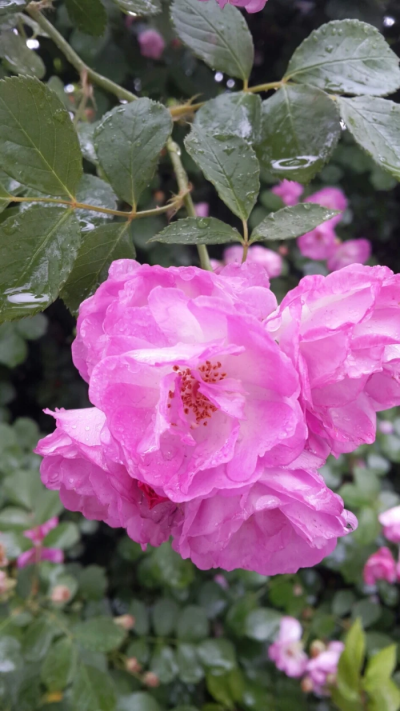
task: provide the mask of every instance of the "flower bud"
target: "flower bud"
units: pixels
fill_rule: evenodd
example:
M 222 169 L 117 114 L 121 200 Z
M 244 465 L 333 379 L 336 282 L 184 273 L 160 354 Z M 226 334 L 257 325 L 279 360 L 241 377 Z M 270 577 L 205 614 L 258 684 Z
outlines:
M 155 673 L 151 672 L 146 672 L 143 677 L 143 682 L 149 687 L 150 687 L 154 688 L 159 686 L 160 682 L 158 677 Z
M 322 652 L 326 651 L 326 645 L 320 640 L 314 640 L 311 645 L 310 648 L 310 656 L 311 658 L 315 658 L 321 654 Z
M 50 598 L 52 602 L 57 603 L 61 603 L 68 602 L 71 597 L 71 591 L 67 586 L 63 585 L 56 585 L 51 592 Z
M 130 672 L 131 673 L 138 673 L 142 670 L 142 666 L 135 657 L 130 657 L 126 659 L 125 664 L 126 671 Z
M 114 618 L 114 621 L 116 625 L 127 631 L 131 630 L 134 627 L 135 623 L 135 619 L 132 615 L 128 614 L 126 614 Z
M 304 693 L 309 693 L 313 691 L 314 686 L 312 681 L 310 677 L 306 676 L 301 682 L 301 688 Z

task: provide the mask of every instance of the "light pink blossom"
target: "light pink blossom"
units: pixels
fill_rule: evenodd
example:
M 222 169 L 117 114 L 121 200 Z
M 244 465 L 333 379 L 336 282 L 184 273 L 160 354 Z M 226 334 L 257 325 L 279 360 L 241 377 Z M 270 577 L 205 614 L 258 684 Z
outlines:
M 293 206 L 298 204 L 300 197 L 304 191 L 304 187 L 299 183 L 285 179 L 277 185 L 272 188 L 271 192 L 281 198 L 283 202 L 286 206 Z
M 146 29 L 138 35 L 138 40 L 142 56 L 157 60 L 161 57 L 165 48 L 165 42 L 161 34 L 157 31 L 153 29 Z
M 327 648 L 315 657 L 309 660 L 306 667 L 307 677 L 311 680 L 313 692 L 319 696 L 329 696 L 329 686 L 335 683 L 337 674 L 339 660 L 345 646 L 341 641 L 333 641 L 328 644 Z
M 381 547 L 377 552 L 369 557 L 364 567 L 363 575 L 364 581 L 367 585 L 373 585 L 380 580 L 384 580 L 390 583 L 394 583 L 396 580 L 396 563 L 390 550 L 386 547 Z
M 34 543 L 34 547 L 19 555 L 17 559 L 17 565 L 20 569 L 28 565 L 40 562 L 42 560 L 46 560 L 55 563 L 63 563 L 64 557 L 62 550 L 53 548 L 43 547 L 42 543 L 49 532 L 58 525 L 58 517 L 53 517 L 43 524 L 36 526 L 35 528 L 24 531 L 23 535 Z
M 383 527 L 383 532 L 385 537 L 390 541 L 396 543 L 400 543 L 400 506 L 397 506 L 387 510 L 379 515 L 379 521 Z
M 265 7 L 267 0 L 216 0 L 221 8 L 224 8 L 226 4 L 230 4 L 238 7 L 242 7 L 250 13 L 255 13 L 261 11 Z M 203 1 L 209 1 L 207 0 L 200 0 Z
M 332 225 L 331 224 L 332 220 L 329 220 L 308 233 L 301 236 L 297 239 L 297 245 L 302 255 L 314 260 L 325 260 L 331 257 L 334 253 L 337 247 L 336 246 L 337 238 Z
M 393 423 L 387 420 L 382 420 L 378 422 L 378 427 L 379 431 L 383 434 L 392 434 L 394 430 L 394 428 Z M 399 535 L 400 533 L 400 520 L 399 522 Z M 399 540 L 400 542 L 400 537 Z
M 342 243 L 338 242 L 333 253 L 329 256 L 327 266 L 330 271 L 334 271 L 355 263 L 363 264 L 368 261 L 368 260 L 371 255 L 371 244 L 369 240 L 365 239 L 354 239 Z
M 326 187 L 314 193 L 306 198 L 304 202 L 318 204 L 328 209 L 343 211 L 347 209 L 348 201 L 344 193 L 341 189 L 333 187 Z M 338 224 L 342 218 L 342 215 L 337 215 L 327 222 L 332 228 Z
M 280 276 L 282 269 L 282 257 L 276 252 L 259 245 L 249 247 L 246 261 L 260 264 L 265 268 L 269 277 L 272 278 Z M 240 245 L 234 245 L 224 250 L 223 259 L 224 264 L 228 264 L 235 263 L 239 264 L 242 262 L 243 252 L 243 247 Z
M 281 348 L 291 359 L 301 378 L 301 400 L 309 430 L 308 450 L 323 459 L 332 451 L 335 455 L 352 451 L 362 444 L 374 442 L 376 432 L 376 413 L 400 404 L 400 275 L 394 275 L 388 267 L 352 265 L 324 277 L 319 275 L 304 277 L 297 287 L 287 294 L 277 312 L 268 319 L 268 327 L 278 340 Z
M 302 631 L 300 623 L 294 618 L 287 616 L 281 618 L 279 634 L 275 642 L 269 647 L 268 654 L 269 658 L 273 661 L 278 669 L 284 672 L 288 677 L 298 678 L 302 676 L 306 669 L 308 658 L 305 652 L 301 641 Z
M 197 216 L 200 217 L 207 218 L 209 215 L 209 204 L 206 202 L 201 202 L 196 204 L 195 205 L 195 211 Z

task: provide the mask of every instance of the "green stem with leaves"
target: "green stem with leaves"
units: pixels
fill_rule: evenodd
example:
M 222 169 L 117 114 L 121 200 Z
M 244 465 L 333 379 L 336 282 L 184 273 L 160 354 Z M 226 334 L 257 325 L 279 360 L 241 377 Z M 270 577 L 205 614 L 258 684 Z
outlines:
M 180 147 L 170 138 L 167 143 L 167 148 L 169 153 L 176 177 L 180 193 L 183 195 L 183 202 L 190 217 L 196 217 L 196 212 L 192 198 L 190 194 L 188 177 L 182 163 L 180 156 Z M 212 271 L 212 267 L 210 261 L 206 245 L 197 245 L 198 253 L 201 267 L 206 270 Z
M 20 197 L 10 196 L 10 202 L 45 203 L 64 205 L 72 209 L 82 209 L 90 211 L 97 212 L 114 216 L 124 217 L 128 220 L 140 219 L 140 218 L 156 216 L 174 209 L 179 209 L 179 205 L 182 199 L 178 196 L 174 201 L 163 206 L 147 210 L 136 212 L 121 211 L 80 202 L 64 200 L 60 198 L 36 197 Z

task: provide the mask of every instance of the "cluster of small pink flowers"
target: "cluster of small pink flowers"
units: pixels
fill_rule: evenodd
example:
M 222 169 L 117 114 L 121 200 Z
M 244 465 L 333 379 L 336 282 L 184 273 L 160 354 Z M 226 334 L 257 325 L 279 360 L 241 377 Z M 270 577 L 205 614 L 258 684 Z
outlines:
M 306 692 L 313 692 L 318 696 L 329 696 L 329 687 L 335 684 L 339 659 L 345 645 L 339 641 L 332 641 L 326 645 L 319 640 L 313 642 L 310 649 L 310 658 L 306 653 L 301 639 L 302 635 L 302 629 L 300 623 L 294 618 L 286 616 L 281 619 L 279 633 L 275 642 L 269 647 L 268 654 L 270 660 L 274 662 L 277 668 L 285 673 L 288 677 L 297 678 L 302 678 L 302 689 Z
M 342 500 L 327 487 L 317 470 L 329 456 L 354 451 L 359 445 L 372 442 L 376 433 L 376 412 L 400 404 L 400 278 L 385 267 L 350 266 L 328 276 L 307 276 L 277 305 L 265 267 L 256 262 L 230 263 L 213 273 L 193 267 L 163 268 L 120 259 L 112 264 L 108 277 L 94 295 L 81 304 L 73 349 L 74 363 L 89 385 L 90 409 L 54 412 L 57 430 L 40 442 L 36 451 L 44 457 L 41 467 L 42 481 L 48 488 L 58 490 L 64 507 L 116 527 L 123 527 L 131 538 L 142 545 L 159 545 L 172 537 L 173 548 L 200 568 L 251 569 L 263 574 L 292 573 L 305 566 L 314 566 L 333 550 L 338 539 L 356 527 L 356 517 L 344 510 Z
M 396 562 L 391 551 L 388 547 L 381 547 L 377 552 L 370 556 L 365 564 L 363 573 L 364 581 L 367 585 L 375 585 L 378 581 L 382 580 L 392 584 L 396 582 L 400 582 L 400 560 Z M 400 543 L 400 506 L 396 506 L 386 511 L 379 515 L 379 521 L 383 527 L 383 533 L 387 540 L 396 544 Z
M 310 232 L 298 238 L 297 244 L 302 255 L 314 260 L 326 260 L 329 272 L 335 271 L 356 263 L 365 264 L 371 255 L 371 241 L 361 238 L 342 242 L 336 234 L 335 228 L 341 219 L 341 214 L 318 226 Z M 307 197 L 304 202 L 315 203 L 327 208 L 343 212 L 347 208 L 348 200 L 341 189 L 333 187 L 327 187 Z M 280 184 L 272 188 L 272 192 L 280 197 L 286 206 L 292 206 L 297 205 L 303 192 L 303 186 L 296 182 L 287 180 L 283 180 Z

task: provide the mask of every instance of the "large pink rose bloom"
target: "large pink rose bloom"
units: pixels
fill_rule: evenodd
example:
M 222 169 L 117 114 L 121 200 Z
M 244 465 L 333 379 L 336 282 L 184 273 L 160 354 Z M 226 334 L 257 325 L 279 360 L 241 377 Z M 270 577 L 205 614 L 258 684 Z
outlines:
M 280 573 L 295 573 L 301 567 L 311 567 L 318 563 L 335 548 L 337 539 L 355 529 L 357 525 L 355 517 L 343 509 L 343 501 L 327 487 L 319 474 L 303 470 L 266 469 L 258 482 L 239 491 L 225 491 L 204 499 L 197 499 L 185 504 L 185 516 L 182 528 L 172 545 L 184 558 L 191 558 L 199 569 L 221 567 L 227 570 L 239 568 L 256 571 L 263 575 L 274 575 Z
M 302 676 L 306 669 L 308 658 L 304 650 L 301 640 L 302 632 L 302 628 L 297 619 L 288 616 L 281 618 L 279 634 L 275 642 L 269 647 L 268 654 L 269 658 L 273 661 L 278 669 L 282 671 L 288 676 L 294 678 L 298 678 Z
M 265 269 L 257 264 L 229 265 L 217 274 L 191 267 L 171 268 L 143 265 L 131 260 L 113 262 L 107 281 L 80 308 L 72 358 L 84 378 L 90 378 L 90 400 L 105 415 L 111 443 L 129 474 L 176 502 L 210 494 L 215 489 L 232 489 L 258 480 L 261 466 L 287 465 L 303 450 L 306 433 L 304 420 L 298 400 L 298 376 L 289 358 L 281 350 L 262 322 L 276 306 Z
M 223 8 L 228 4 L 233 5 L 238 7 L 242 7 L 248 11 L 246 12 L 252 13 L 259 12 L 265 7 L 267 0 L 217 0 L 220 7 Z M 207 0 L 200 0 L 203 1 L 209 1 Z
M 395 583 L 397 575 L 396 563 L 390 550 L 386 547 L 381 547 L 377 552 L 369 557 L 364 567 L 363 576 L 365 583 L 369 585 L 373 585 L 380 580 L 384 580 L 390 583 Z
M 291 359 L 300 375 L 301 385 L 301 398 L 309 429 L 309 448 L 319 453 L 322 458 L 332 451 L 336 455 L 345 452 L 351 452 L 361 444 L 374 442 L 376 432 L 376 412 L 400 405 L 400 275 L 395 275 L 386 267 L 370 267 L 352 265 L 324 277 L 319 275 L 304 277 L 297 287 L 287 294 L 275 315 L 269 319 L 268 326 L 278 340 L 282 349 Z
M 396 506 L 384 512 L 379 515 L 379 521 L 383 527 L 383 532 L 385 537 L 390 541 L 396 543 L 400 543 L 400 506 Z

